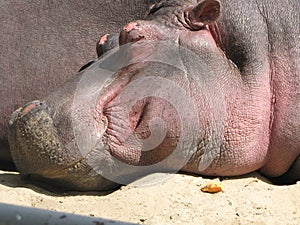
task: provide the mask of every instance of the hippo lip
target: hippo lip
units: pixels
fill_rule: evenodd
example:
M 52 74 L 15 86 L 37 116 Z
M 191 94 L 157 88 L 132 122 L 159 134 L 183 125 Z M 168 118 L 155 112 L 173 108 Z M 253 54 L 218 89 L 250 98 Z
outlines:
M 96 173 L 94 169 L 87 161 L 88 156 L 81 154 L 76 143 L 75 137 L 71 133 L 67 139 L 61 139 L 61 135 L 66 131 L 64 126 L 60 124 L 54 124 L 62 122 L 57 120 L 57 116 L 53 107 L 49 101 L 35 101 L 29 103 L 15 111 L 12 116 L 10 122 L 8 139 L 9 139 L 12 155 L 14 161 L 18 170 L 23 178 L 38 182 L 38 184 L 49 184 L 52 186 L 58 187 L 63 190 L 98 190 L 99 188 L 110 189 L 116 188 L 117 184 L 108 180 Z M 67 119 L 63 118 L 63 124 Z M 102 143 L 102 136 L 100 140 Z
M 61 177 L 63 171 L 72 167 L 83 160 L 83 156 L 79 155 L 76 157 L 66 157 L 65 150 L 66 152 L 66 147 L 59 138 L 58 131 L 56 128 L 48 106 L 45 101 L 40 101 L 36 100 L 27 104 L 24 106 L 16 110 L 12 115 L 10 120 L 9 139 L 11 147 L 13 160 L 14 160 L 19 171 L 25 176 L 31 175 L 44 176 L 48 178 L 54 178 Z

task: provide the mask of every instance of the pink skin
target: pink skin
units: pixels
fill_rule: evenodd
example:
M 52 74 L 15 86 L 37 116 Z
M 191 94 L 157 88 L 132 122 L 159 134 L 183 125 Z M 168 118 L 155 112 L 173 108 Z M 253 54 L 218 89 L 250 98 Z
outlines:
M 271 108 L 271 93 L 268 92 L 270 83 L 269 78 L 270 70 L 267 59 L 264 63 L 264 67 L 257 76 L 260 77 L 259 85 L 255 87 L 251 87 L 246 83 L 254 79 L 253 75 L 249 74 L 248 78 L 237 80 L 238 86 L 236 87 L 234 83 L 228 84 L 224 92 L 229 95 L 226 103 L 228 111 L 227 129 L 224 137 L 228 151 L 222 154 L 222 166 L 217 166 L 217 160 L 207 169 L 200 174 L 209 175 L 218 175 L 225 176 L 238 175 L 261 169 L 261 172 L 269 176 L 279 176 L 286 172 L 299 154 L 298 145 L 296 141 L 291 147 L 290 151 L 284 151 L 281 146 L 284 141 L 277 141 L 285 130 L 279 131 L 276 124 L 272 124 L 270 120 Z M 155 24 L 155 20 L 150 21 L 135 21 L 128 24 L 123 28 L 120 37 L 120 45 L 141 40 L 163 40 L 171 37 L 175 39 L 177 38 L 182 45 L 192 49 L 199 43 L 204 43 L 217 53 L 220 54 L 218 46 L 222 45 L 220 36 L 217 25 L 214 21 L 217 17 L 216 12 L 209 15 L 210 5 L 207 5 L 205 10 L 203 7 L 194 8 L 193 11 L 185 11 L 184 15 L 189 19 L 183 25 L 189 29 L 170 31 L 164 27 Z M 194 10 L 200 10 L 200 14 L 204 12 L 208 14 L 211 18 L 205 17 L 206 21 L 199 21 L 193 16 L 198 12 Z M 190 172 L 200 173 L 193 166 L 193 162 L 191 162 L 183 169 Z M 251 119 L 243 116 L 249 114 L 249 108 L 244 108 L 245 103 L 250 108 L 255 116 Z M 236 93 L 235 101 L 232 101 L 232 93 Z M 276 131 L 270 132 L 270 125 Z M 220 75 L 220 79 L 224 79 L 224 75 Z M 138 57 L 138 53 L 131 57 Z M 210 3 L 216 1 L 207 1 Z M 190 29 L 195 31 L 187 30 Z
M 102 45 L 107 41 L 108 37 L 109 34 L 104 34 L 106 35 L 103 35 L 100 39 L 98 44 L 101 45 Z
M 299 165 L 300 140 L 298 135 L 300 131 L 299 124 L 299 114 L 298 110 L 299 105 L 297 105 L 298 99 L 298 89 L 297 82 L 290 82 L 288 83 L 281 80 L 289 80 L 291 75 L 287 74 L 280 70 L 282 65 L 278 65 L 280 66 L 273 69 L 276 70 L 282 75 L 276 78 L 274 86 L 276 85 L 275 95 L 281 98 L 277 97 L 275 102 L 273 99 L 274 114 L 272 116 L 272 130 L 271 139 L 268 157 L 268 160 L 261 170 L 266 175 L 275 177 L 281 175 L 283 171 L 287 171 L 292 163 L 298 158 L 298 163 Z M 288 65 L 287 60 L 281 57 L 277 60 L 281 63 L 279 64 L 284 64 Z M 297 80 L 297 78 L 293 78 L 290 80 Z
M 268 119 L 269 111 L 260 109 L 259 104 L 255 110 L 257 113 L 256 117 L 257 121 L 264 121 L 264 125 L 258 128 L 248 127 L 248 121 L 245 121 L 245 124 L 239 122 L 242 118 L 242 114 L 246 114 L 248 109 L 243 107 L 242 104 L 254 105 L 254 102 L 249 102 L 243 98 L 239 99 L 239 96 L 247 96 L 246 92 L 251 90 L 243 90 L 244 85 L 241 80 L 236 80 L 240 89 L 228 85 L 224 91 L 226 94 L 230 95 L 235 92 L 240 92 L 236 100 L 232 103 L 228 95 L 227 107 L 230 111 L 227 123 L 227 130 L 224 137 L 227 143 L 228 152 L 222 155 L 222 166 L 217 166 L 218 160 L 217 158 L 210 167 L 204 171 L 200 171 L 195 167 L 196 161 L 192 161 L 182 169 L 189 172 L 199 173 L 207 175 L 215 175 L 228 176 L 244 174 L 259 169 L 264 165 L 267 155 L 267 147 L 268 133 L 261 135 L 262 130 L 268 130 L 269 123 Z M 211 32 L 208 25 L 203 25 L 196 31 L 163 29 L 153 21 L 136 21 L 128 24 L 123 28 L 120 37 L 120 45 L 131 42 L 135 42 L 145 40 L 162 40 L 171 38 L 177 39 L 182 46 L 192 49 L 200 43 L 205 43 L 206 46 L 216 53 L 222 55 L 215 40 L 216 34 Z M 115 156 L 129 162 L 127 159 L 134 158 L 136 164 L 140 156 L 134 152 L 131 157 L 129 149 L 122 149 L 119 144 L 113 151 Z M 147 48 L 138 49 L 134 49 L 131 57 L 141 57 L 140 52 L 147 51 L 149 55 L 154 50 L 147 46 Z M 254 142 L 248 137 L 250 144 L 246 145 L 242 140 L 240 142 L 236 137 L 239 133 L 259 141 Z M 121 140 L 126 140 L 125 134 L 117 133 L 112 129 L 110 129 L 110 136 L 116 136 Z M 262 104 L 268 104 L 267 92 Z M 156 157 L 160 157 L 160 153 L 156 151 Z M 261 94 L 257 97 L 261 103 Z M 263 93 L 265 92 L 262 87 L 259 91 Z M 110 144 L 112 146 L 114 142 L 113 139 Z M 265 107 L 260 107 L 263 109 L 269 109 Z M 235 107 L 240 104 L 242 107 Z M 251 98 L 255 98 L 254 94 Z M 220 74 L 221 78 L 224 76 Z M 129 124 L 127 127 L 131 127 Z
M 124 26 L 123 30 L 124 30 L 128 32 L 132 31 L 133 30 L 140 30 L 140 29 L 137 23 L 135 22 L 130 22 L 132 23 L 128 23 L 128 24 Z

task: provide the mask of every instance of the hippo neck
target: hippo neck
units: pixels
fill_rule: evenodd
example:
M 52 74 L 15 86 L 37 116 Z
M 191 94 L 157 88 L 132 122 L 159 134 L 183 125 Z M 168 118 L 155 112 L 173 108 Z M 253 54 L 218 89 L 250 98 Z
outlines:
M 199 172 L 209 175 L 237 175 L 255 170 L 261 167 L 265 162 L 268 153 L 268 149 L 270 138 L 270 122 L 271 106 L 270 101 L 271 97 L 269 75 L 268 68 L 260 74 L 251 73 L 246 77 L 232 61 L 228 59 L 224 53 L 219 49 L 214 50 L 202 48 L 202 51 L 197 53 L 200 55 L 201 61 L 206 63 L 209 69 L 211 69 L 209 73 L 202 73 L 198 74 L 198 80 L 202 82 L 202 93 L 208 98 L 214 99 L 209 102 L 208 107 L 211 111 L 212 119 L 211 123 L 215 124 L 211 138 L 202 137 L 201 141 L 206 146 L 214 146 L 209 149 L 200 149 L 197 154 L 214 156 L 212 164 L 206 169 L 199 171 L 199 165 L 195 166 L 195 162 L 191 161 L 184 169 L 193 172 Z M 233 162 L 241 169 L 233 171 L 232 157 L 241 159 L 237 162 Z M 225 162 L 222 167 L 218 166 L 219 161 Z M 201 66 L 196 69 L 201 72 Z

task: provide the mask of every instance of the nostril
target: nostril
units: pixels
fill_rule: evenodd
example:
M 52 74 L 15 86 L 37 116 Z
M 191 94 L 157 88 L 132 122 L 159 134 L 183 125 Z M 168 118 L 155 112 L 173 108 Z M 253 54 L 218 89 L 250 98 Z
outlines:
M 109 34 L 106 34 L 102 36 L 99 41 L 98 44 L 101 45 L 105 44 L 105 43 L 108 39 Z
M 107 44 L 109 34 L 106 34 L 102 36 L 97 43 L 96 48 L 97 56 L 99 57 L 104 54 L 104 47 L 106 42 Z
M 99 58 L 101 56 L 105 53 L 109 51 L 114 49 L 114 48 L 118 47 L 119 43 L 119 34 L 112 34 L 114 35 L 109 34 L 105 34 L 105 35 L 101 37 L 97 43 L 96 47 L 96 51 Z
M 124 26 L 123 30 L 126 30 L 124 31 L 129 32 L 133 30 L 140 30 L 141 29 L 138 24 L 137 22 L 130 22 L 132 23 L 128 23 L 128 24 Z
M 143 33 L 141 25 L 136 22 L 131 22 L 124 26 L 120 34 L 119 39 L 119 45 L 124 45 L 124 44 L 136 42 L 140 40 L 145 39 L 145 35 Z

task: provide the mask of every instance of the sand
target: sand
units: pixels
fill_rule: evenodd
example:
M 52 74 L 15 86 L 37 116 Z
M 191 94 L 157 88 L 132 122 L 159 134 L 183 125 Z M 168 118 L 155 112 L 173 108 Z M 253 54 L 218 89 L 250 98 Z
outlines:
M 177 174 L 162 182 L 142 187 L 136 187 L 132 185 L 125 186 L 118 190 L 111 192 L 104 192 L 81 193 L 75 192 L 63 193 L 51 192 L 26 181 L 21 180 L 19 174 L 5 171 L 0 171 L 0 203 L 6 203 L 72 213 L 83 215 L 143 224 L 257 224 L 272 224 L 276 225 L 283 224 L 300 225 L 300 182 L 294 185 L 282 186 L 276 186 L 271 184 L 263 177 L 256 173 L 236 178 L 225 179 L 221 181 L 224 187 L 222 192 L 211 194 L 202 192 L 201 187 L 212 180 L 194 176 L 181 174 Z

